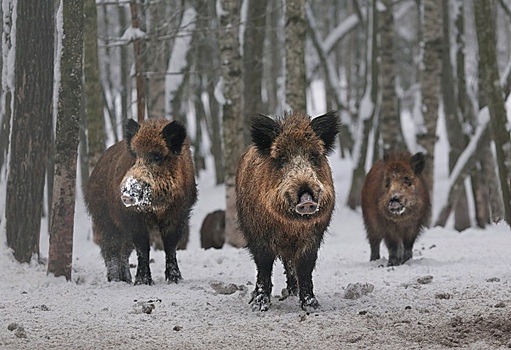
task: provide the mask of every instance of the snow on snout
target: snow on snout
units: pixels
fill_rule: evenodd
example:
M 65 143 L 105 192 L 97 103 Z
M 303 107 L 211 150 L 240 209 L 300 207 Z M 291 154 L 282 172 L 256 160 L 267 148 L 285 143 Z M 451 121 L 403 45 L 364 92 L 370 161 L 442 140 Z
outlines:
M 151 189 L 149 185 L 145 182 L 137 180 L 133 177 L 128 177 L 121 188 L 121 199 L 126 207 L 137 206 L 141 208 L 147 207 L 151 205 L 152 197 Z

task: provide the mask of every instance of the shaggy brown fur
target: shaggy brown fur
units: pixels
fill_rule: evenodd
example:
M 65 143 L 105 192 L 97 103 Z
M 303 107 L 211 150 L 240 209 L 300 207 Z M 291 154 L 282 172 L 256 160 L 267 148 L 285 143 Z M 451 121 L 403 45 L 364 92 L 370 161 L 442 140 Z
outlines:
M 431 211 L 431 205 L 428 190 L 422 174 L 425 164 L 423 153 L 417 153 L 413 156 L 407 152 L 386 156 L 384 160 L 377 161 L 366 176 L 361 195 L 363 216 L 371 251 L 370 261 L 380 259 L 380 244 L 383 239 L 389 251 L 388 267 L 402 264 L 411 258 L 414 243 L 424 227 L 428 224 Z
M 212 248 L 218 249 L 222 248 L 225 242 L 225 210 L 216 210 L 206 216 L 201 226 L 200 232 L 201 242 L 201 248 L 207 249 Z
M 251 135 L 254 143 L 240 159 L 236 180 L 236 201 L 239 226 L 247 242 L 247 246 L 253 257 L 258 270 L 256 286 L 252 300 L 254 308 L 264 311 L 269 308 L 271 291 L 271 276 L 274 260 L 279 257 L 283 262 L 287 277 L 287 292 L 292 295 L 299 293 L 302 309 L 317 308 L 319 305 L 313 293 L 312 272 L 315 266 L 318 250 L 330 221 L 335 201 L 335 195 L 330 167 L 326 155 L 332 151 L 339 128 L 339 118 L 332 112 L 312 120 L 305 114 L 293 112 L 276 121 L 266 116 L 257 116 L 253 118 Z
M 108 149 L 100 159 L 90 178 L 85 190 L 85 202 L 92 219 L 94 241 L 99 244 L 107 269 L 107 277 L 109 281 L 119 281 L 132 282 L 128 259 L 133 249 L 137 250 L 138 262 L 135 284 L 153 284 L 149 265 L 150 231 L 157 230 L 161 235 L 166 255 L 165 280 L 176 283 L 182 278 L 176 259 L 176 247 L 181 238 L 188 233 L 190 209 L 196 201 L 197 195 L 193 164 L 184 126 L 175 121 L 150 119 L 140 125 L 132 120 L 128 121 L 125 141 L 118 142 Z M 129 188 L 129 182 L 140 187 Z

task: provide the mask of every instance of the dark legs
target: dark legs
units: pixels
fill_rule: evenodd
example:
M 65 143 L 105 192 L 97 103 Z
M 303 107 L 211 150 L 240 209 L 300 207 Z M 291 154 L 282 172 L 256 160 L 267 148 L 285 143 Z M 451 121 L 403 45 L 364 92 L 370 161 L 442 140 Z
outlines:
M 389 258 L 387 266 L 396 266 L 404 264 L 407 261 L 412 258 L 413 254 L 413 247 L 416 237 L 402 240 L 385 240 L 385 242 L 389 252 Z
M 251 300 L 250 301 L 254 310 L 267 311 L 270 305 L 270 299 L 272 288 L 271 278 L 274 260 L 276 256 L 268 252 L 258 252 L 257 254 L 253 254 L 257 269 L 257 278 L 255 290 L 253 291 Z
M 163 243 L 166 256 L 166 261 L 165 278 L 168 283 L 178 283 L 182 278 L 180 270 L 178 264 L 176 256 L 176 248 L 183 233 L 188 227 L 184 228 L 180 228 L 177 232 L 170 232 L 166 234 L 162 235 Z
M 318 308 L 319 304 L 313 293 L 313 288 L 312 273 L 314 269 L 317 258 L 317 250 L 308 252 L 298 260 L 296 269 L 297 277 L 299 288 L 299 293 L 301 308 L 305 311 L 311 311 Z
M 97 242 L 101 248 L 101 252 L 107 268 L 107 279 L 109 282 L 114 281 L 116 282 L 121 281 L 129 283 L 132 283 L 132 279 L 129 266 L 129 257 L 133 248 L 131 242 L 123 237 L 115 227 L 99 226 L 93 223 L 93 231 L 98 240 Z
M 298 295 L 298 283 L 296 275 L 295 266 L 289 261 L 284 260 L 283 263 L 285 269 L 287 290 L 287 294 L 285 297 L 291 295 L 295 296 Z
M 133 241 L 137 254 L 137 258 L 138 262 L 137 266 L 137 270 L 135 278 L 135 285 L 141 284 L 152 285 L 154 284 L 153 280 L 152 280 L 149 262 L 150 242 L 148 233 L 144 234 L 142 233 L 134 234 Z
M 371 249 L 370 261 L 379 260 L 380 258 L 380 248 L 381 238 L 369 238 L 370 249 Z

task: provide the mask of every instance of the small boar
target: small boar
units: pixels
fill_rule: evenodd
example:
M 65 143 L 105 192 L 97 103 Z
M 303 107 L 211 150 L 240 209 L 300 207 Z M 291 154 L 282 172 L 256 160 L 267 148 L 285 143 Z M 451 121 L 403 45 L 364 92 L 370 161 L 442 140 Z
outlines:
M 113 145 L 102 155 L 90 177 L 85 189 L 85 202 L 91 218 L 94 240 L 99 244 L 107 269 L 107 281 L 119 281 L 132 282 L 128 260 L 132 250 L 136 249 L 138 260 L 135 284 L 153 285 L 149 263 L 150 241 L 150 232 L 157 230 L 161 235 L 166 256 L 165 277 L 167 281 L 176 283 L 182 278 L 176 258 L 176 247 L 181 239 L 188 234 L 191 208 L 197 200 L 197 193 L 193 164 L 185 127 L 176 121 L 150 119 L 140 124 L 133 120 L 127 122 L 125 140 Z
M 237 170 L 236 181 L 236 197 L 237 217 L 240 229 L 247 242 L 247 247 L 255 262 L 257 270 L 257 279 L 250 303 L 254 310 L 265 311 L 269 309 L 272 286 L 271 278 L 273 265 L 276 258 L 280 258 L 285 268 L 287 287 L 282 296 L 299 295 L 302 310 L 318 309 L 319 304 L 313 292 L 312 273 L 315 267 L 319 247 L 322 242 L 325 231 L 329 225 L 335 203 L 335 196 L 331 172 L 327 156 L 333 149 L 340 125 L 338 116 L 333 111 L 311 120 L 310 116 L 297 112 L 291 112 L 276 120 L 260 115 L 252 118 L 251 135 L 253 143 L 240 159 Z
M 414 243 L 424 227 L 428 224 L 431 211 L 429 193 L 422 172 L 425 166 L 424 155 L 420 152 L 413 155 L 406 153 L 401 153 L 385 156 L 383 160 L 377 161 L 366 176 L 361 195 L 363 217 L 371 252 L 370 259 L 371 261 L 380 259 L 380 244 L 383 239 L 389 251 L 388 266 L 401 265 L 412 257 Z
M 200 233 L 201 248 L 207 249 L 211 248 L 220 249 L 222 248 L 225 242 L 225 210 L 216 210 L 206 216 L 201 226 Z

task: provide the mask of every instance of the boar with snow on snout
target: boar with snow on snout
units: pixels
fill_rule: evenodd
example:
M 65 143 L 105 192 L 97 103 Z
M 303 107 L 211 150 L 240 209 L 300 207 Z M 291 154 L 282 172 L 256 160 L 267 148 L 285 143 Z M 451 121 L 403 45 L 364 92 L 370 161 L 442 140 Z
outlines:
M 414 243 L 424 227 L 428 225 L 431 209 L 429 194 L 422 172 L 425 166 L 424 155 L 420 152 L 413 155 L 406 153 L 399 153 L 386 155 L 383 160 L 377 160 L 367 175 L 361 192 L 362 212 L 371 252 L 370 259 L 371 261 L 380 259 L 380 244 L 383 239 L 389 251 L 388 266 L 400 265 L 412 258 Z
M 182 278 L 176 258 L 176 248 L 180 240 L 188 235 L 190 210 L 197 198 L 197 194 L 193 164 L 185 127 L 178 122 L 161 119 L 150 119 L 140 124 L 130 119 L 127 124 L 125 140 L 115 144 L 108 149 L 99 160 L 85 188 L 85 202 L 92 219 L 94 241 L 99 244 L 107 269 L 107 281 L 119 281 L 132 282 L 128 258 L 135 248 L 138 260 L 135 284 L 153 284 L 149 263 L 150 243 L 150 233 L 157 232 L 161 235 L 166 256 L 165 277 L 167 281 L 176 283 Z
M 340 125 L 338 116 L 332 112 L 313 119 L 303 113 L 291 112 L 276 120 L 260 115 L 252 119 L 251 135 L 253 143 L 241 158 L 238 166 L 236 180 L 236 201 L 238 224 L 257 267 L 257 279 L 251 302 L 254 310 L 269 310 L 272 287 L 271 277 L 274 262 L 278 257 L 282 260 L 286 274 L 287 286 L 282 296 L 299 295 L 301 306 L 304 310 L 318 309 L 319 305 L 313 291 L 312 273 L 315 267 L 318 251 L 331 218 L 335 202 L 335 196 L 331 171 L 327 156 L 333 149 Z

